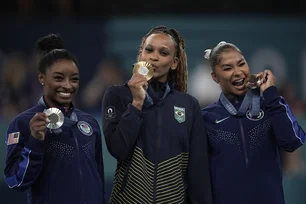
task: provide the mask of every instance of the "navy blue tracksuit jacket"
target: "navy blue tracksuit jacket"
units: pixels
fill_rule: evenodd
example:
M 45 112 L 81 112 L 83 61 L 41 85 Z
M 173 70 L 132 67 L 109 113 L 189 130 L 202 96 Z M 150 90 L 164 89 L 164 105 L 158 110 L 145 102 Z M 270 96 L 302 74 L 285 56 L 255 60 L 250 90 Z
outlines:
M 163 203 L 180 203 L 207 204 L 211 204 L 211 185 L 209 176 L 207 139 L 200 108 L 198 103 L 194 98 L 187 94 L 176 91 L 172 87 L 169 93 L 165 95 L 165 86 L 157 82 L 153 83 L 149 84 L 148 93 L 153 99 L 153 105 L 144 107 L 142 111 L 131 105 L 132 101 L 132 96 L 129 88 L 127 84 L 120 86 L 112 86 L 107 89 L 104 97 L 103 106 L 103 128 L 107 146 L 109 151 L 118 161 L 111 198 L 110 202 L 115 204 L 124 203 L 142 204 Z M 151 85 L 155 87 L 155 92 Z
M 5 179 L 9 187 L 18 191 L 26 191 L 28 195 L 28 204 L 104 204 L 104 178 L 102 152 L 101 135 L 100 129 L 96 120 L 91 116 L 79 110 L 73 108 L 66 112 L 62 110 L 65 116 L 64 123 L 61 130 L 56 133 L 47 132 L 44 141 L 37 140 L 30 134 L 29 122 L 37 112 L 42 112 L 47 108 L 42 97 L 38 104 L 17 116 L 10 124 L 8 129 L 6 138 L 7 150 L 5 172 Z
M 213 194 L 214 204 L 284 204 L 284 197 L 282 183 L 282 172 L 281 165 L 280 150 L 292 152 L 302 145 L 305 140 L 305 134 L 293 115 L 284 99 L 279 94 L 276 87 L 270 87 L 264 91 L 261 103 L 261 112 L 258 118 L 251 118 L 247 113 L 244 117 L 233 116 L 227 111 L 219 101 L 203 109 L 202 111 L 209 140 L 211 177 L 213 186 Z M 232 103 L 238 111 L 243 99 Z

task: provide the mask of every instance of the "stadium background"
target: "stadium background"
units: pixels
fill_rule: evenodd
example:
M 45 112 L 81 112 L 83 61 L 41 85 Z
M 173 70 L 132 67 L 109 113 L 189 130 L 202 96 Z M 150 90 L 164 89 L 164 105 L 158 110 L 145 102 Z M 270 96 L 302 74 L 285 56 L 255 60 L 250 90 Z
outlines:
M 221 0 L 215 1 L 176 2 L 167 0 L 146 2 L 142 1 L 106 1 L 90 0 L 84 1 L 62 0 L 54 1 L 16 0 L 1 3 L 0 16 L 0 130 L 1 137 L 0 148 L 0 169 L 3 174 L 5 153 L 5 134 L 8 123 L 18 113 L 35 104 L 41 94 L 41 89 L 37 79 L 35 67 L 36 57 L 33 48 L 35 41 L 40 37 L 49 33 L 60 33 L 64 39 L 66 48 L 72 51 L 77 57 L 80 63 L 81 80 L 79 93 L 75 103 L 77 107 L 92 114 L 101 122 L 100 108 L 104 90 L 108 85 L 122 83 L 130 78 L 132 65 L 135 61 L 141 38 L 151 28 L 158 25 L 164 25 L 178 29 L 185 39 L 188 58 L 189 72 L 189 93 L 198 98 L 202 107 L 218 98 L 220 91 L 218 86 L 211 81 L 209 68 L 203 57 L 203 51 L 214 46 L 222 40 L 236 44 L 244 53 L 253 73 L 259 72 L 267 68 L 272 69 L 277 78 L 277 85 L 292 108 L 302 126 L 306 129 L 306 111 L 305 107 L 306 89 L 306 1 L 298 0 L 282 3 L 272 0 L 244 1 L 240 0 L 230 1 Z M 294 154 L 284 154 L 284 182 L 287 204 L 301 204 L 306 203 L 306 148 L 304 147 Z M 24 194 L 15 192 L 7 187 L 2 176 L 0 180 L 0 204 L 25 203 L 26 198 Z M 116 162 L 109 154 L 104 143 L 104 158 L 107 198 L 110 193 Z

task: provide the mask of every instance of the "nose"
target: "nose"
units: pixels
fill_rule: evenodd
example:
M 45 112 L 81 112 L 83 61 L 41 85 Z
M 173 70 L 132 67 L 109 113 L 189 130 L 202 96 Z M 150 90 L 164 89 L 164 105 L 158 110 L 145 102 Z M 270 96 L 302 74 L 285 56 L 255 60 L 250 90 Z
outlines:
M 158 53 L 154 52 L 152 52 L 149 57 L 151 61 L 157 61 L 158 59 Z
M 243 73 L 244 75 L 244 73 L 240 67 L 235 67 L 234 70 L 234 76 L 237 77 L 241 76 Z
M 73 87 L 71 81 L 69 79 L 65 79 L 67 80 L 64 80 L 62 85 L 64 89 L 65 88 L 67 90 L 71 90 Z

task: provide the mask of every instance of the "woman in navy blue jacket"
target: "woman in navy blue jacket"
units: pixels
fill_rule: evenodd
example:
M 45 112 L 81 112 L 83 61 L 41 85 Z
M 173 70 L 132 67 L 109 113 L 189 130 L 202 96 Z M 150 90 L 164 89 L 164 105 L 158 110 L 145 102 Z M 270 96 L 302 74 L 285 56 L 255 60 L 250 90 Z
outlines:
M 148 81 L 143 75 L 135 73 L 127 84 L 116 86 L 112 86 L 108 88 L 104 97 L 102 113 L 103 119 L 103 128 L 107 146 L 109 151 L 118 161 L 110 203 L 180 203 L 211 204 L 211 192 L 208 162 L 207 139 L 200 108 L 197 100 L 185 93 L 187 89 L 187 65 L 184 40 L 175 29 L 170 29 L 164 26 L 158 26 L 147 33 L 144 37 L 140 46 L 138 60 L 150 63 L 153 67 L 153 78 Z
M 77 61 L 73 55 L 63 47 L 63 39 L 58 35 L 50 34 L 38 40 L 37 45 L 37 50 L 41 57 L 38 77 L 43 89 L 43 95 L 39 100 L 38 104 L 15 117 L 8 127 L 6 138 L 7 150 L 5 172 L 5 179 L 9 187 L 18 191 L 27 192 L 28 204 L 57 204 L 80 203 L 100 204 L 104 203 L 104 177 L 102 151 L 101 135 L 100 128 L 96 120 L 92 116 L 73 107 L 72 100 L 77 92 L 79 85 L 79 73 Z M 43 111 L 52 107 L 60 109 L 64 116 L 64 124 L 56 129 L 47 129 L 47 124 L 51 121 Z
M 241 204 L 284 204 L 284 199 L 282 181 L 282 174 L 280 154 L 280 149 L 291 152 L 302 146 L 305 140 L 305 134 L 290 110 L 288 105 L 275 86 L 275 78 L 273 74 L 269 69 L 255 75 L 256 80 L 251 80 L 253 84 L 248 83 L 251 78 L 249 67 L 241 51 L 235 45 L 222 41 L 215 48 L 206 50 L 205 58 L 209 60 L 212 70 L 211 74 L 214 81 L 220 85 L 222 92 L 219 100 L 203 109 L 202 112 L 209 140 L 209 155 L 211 174 L 213 189 L 213 196 L 214 204 L 226 204 L 230 203 Z

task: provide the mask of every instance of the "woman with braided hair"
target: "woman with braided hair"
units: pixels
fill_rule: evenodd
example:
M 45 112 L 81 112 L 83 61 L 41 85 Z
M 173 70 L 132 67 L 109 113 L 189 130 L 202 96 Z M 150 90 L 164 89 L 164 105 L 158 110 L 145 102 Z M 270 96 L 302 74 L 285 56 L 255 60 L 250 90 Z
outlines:
M 184 41 L 178 31 L 162 26 L 158 26 L 149 31 L 143 38 L 140 47 L 137 61 L 144 61 L 150 63 L 153 68 L 153 74 L 150 80 L 138 73 L 134 74 L 126 84 L 118 86 L 112 86 L 107 89 L 102 104 L 102 123 L 107 146 L 110 153 L 118 161 L 110 203 L 192 203 L 211 204 L 211 191 L 208 162 L 207 139 L 199 104 L 197 100 L 186 93 L 187 89 L 187 60 Z

